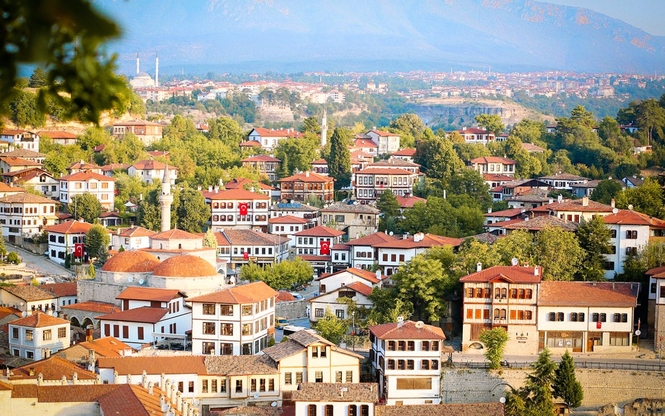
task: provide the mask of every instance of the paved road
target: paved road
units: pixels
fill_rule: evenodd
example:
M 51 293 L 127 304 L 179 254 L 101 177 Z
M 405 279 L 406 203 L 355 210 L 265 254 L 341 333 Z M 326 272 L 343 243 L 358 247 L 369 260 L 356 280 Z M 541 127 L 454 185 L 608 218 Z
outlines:
M 24 263 L 26 268 L 34 270 L 37 275 L 68 276 L 72 276 L 71 272 L 59 265 L 53 262 L 43 255 L 36 255 L 23 249 L 7 244 L 6 243 L 7 251 L 16 251 L 20 256 Z M 4 266 L 0 266 L 1 270 Z

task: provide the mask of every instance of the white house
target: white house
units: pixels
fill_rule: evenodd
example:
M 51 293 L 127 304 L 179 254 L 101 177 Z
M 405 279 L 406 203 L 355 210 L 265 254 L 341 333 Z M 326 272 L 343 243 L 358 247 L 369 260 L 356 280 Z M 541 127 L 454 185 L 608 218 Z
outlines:
M 60 195 L 59 202 L 66 204 L 71 203 L 73 197 L 87 193 L 94 195 L 100 202 L 103 208 L 107 210 L 113 210 L 114 206 L 115 184 L 115 179 L 98 173 L 90 172 L 77 172 L 60 178 Z M 70 211 L 75 212 L 77 207 L 69 207 Z
M 491 142 L 495 140 L 495 134 L 486 130 L 478 128 L 470 127 L 458 131 L 464 138 L 466 143 L 473 144 L 481 144 L 486 145 Z
M 411 236 L 405 236 L 401 239 L 389 240 L 385 242 L 376 244 L 372 247 L 377 249 L 377 263 L 382 273 L 388 276 L 392 275 L 403 264 L 410 261 L 415 256 L 434 246 L 450 246 L 455 248 L 460 246 L 464 240 L 460 238 L 445 237 L 432 234 L 417 233 Z
M 57 219 L 56 212 L 56 202 L 51 199 L 32 194 L 26 192 L 5 196 L 0 198 L 0 224 L 2 227 L 2 236 L 8 239 L 10 243 L 16 243 L 17 238 L 30 237 L 41 233 L 44 228 L 50 226 L 54 225 Z
M 637 305 L 637 298 L 641 284 L 634 282 L 580 282 L 542 281 L 538 293 L 538 305 L 537 324 L 540 343 L 550 349 L 553 354 L 563 354 L 566 350 L 579 353 L 609 353 L 630 352 L 632 348 L 632 336 L 634 328 L 634 310 Z M 516 337 L 518 340 L 522 333 L 517 333 Z
M 481 174 L 499 174 L 509 176 L 511 177 L 515 175 L 515 171 L 517 163 L 515 160 L 502 157 L 488 156 L 471 159 L 470 162 L 470 166 Z
M 167 166 L 165 163 L 155 160 L 149 159 L 151 160 L 140 160 L 128 167 L 128 175 L 140 178 L 144 183 L 151 184 L 155 181 L 160 182 L 163 180 L 165 171 L 168 167 L 171 185 L 175 185 L 175 181 L 177 177 L 177 169 L 171 166 Z
M 380 155 L 390 154 L 395 152 L 399 150 L 400 146 L 400 136 L 397 134 L 379 130 L 371 130 L 365 134 L 377 145 L 377 155 L 382 156 Z
M 275 301 L 278 293 L 261 281 L 248 284 L 188 299 L 192 306 L 192 353 L 197 354 L 236 355 L 250 355 L 258 353 L 267 347 L 269 339 L 274 335 Z
M 291 241 L 287 236 L 268 234 L 252 230 L 244 229 L 227 229 L 213 233 L 217 241 L 217 253 L 218 259 L 225 261 L 230 268 L 237 269 L 243 265 L 252 262 L 263 265 L 271 265 L 282 261 L 288 258 Z
M 301 255 L 330 256 L 330 249 L 337 243 L 339 243 L 344 232 L 324 226 L 319 226 L 307 229 L 295 234 L 296 240 L 296 244 L 295 245 L 297 254 Z
M 585 183 L 590 179 L 581 176 L 564 173 L 558 173 L 557 174 L 541 177 L 537 179 L 548 184 L 553 188 L 558 189 L 572 190 L 572 186 Z
M 334 291 L 340 288 L 350 285 L 351 283 L 358 282 L 370 287 L 368 288 L 380 287 L 385 278 L 379 271 L 373 272 L 356 268 L 348 268 L 345 270 L 339 271 L 335 273 L 321 275 L 317 280 L 319 287 L 318 293 L 321 294 Z
M 125 229 L 119 229 L 112 235 L 111 242 L 113 249 L 117 250 L 121 247 L 127 250 L 132 250 L 151 247 L 151 243 L 150 238 L 157 233 L 142 227 L 137 226 L 133 226 Z
M 40 137 L 38 133 L 25 130 L 17 130 L 5 129 L 0 132 L 0 141 L 7 143 L 11 147 L 18 149 L 19 148 L 31 150 L 39 153 L 40 144 Z
M 80 221 L 71 220 L 66 222 L 48 227 L 47 230 L 49 238 L 49 259 L 60 264 L 64 264 L 66 255 L 73 253 L 77 256 L 76 248 L 78 244 L 84 244 L 87 232 L 92 228 L 92 224 Z M 80 253 L 82 258 L 84 253 Z
M 381 232 L 377 232 L 369 235 L 348 241 L 345 245 L 350 247 L 349 255 L 351 267 L 361 269 L 371 269 L 374 265 L 378 263 L 378 248 L 375 248 L 375 245 L 398 240 L 397 238 Z
M 369 328 L 372 347 L 369 358 L 379 380 L 379 396 L 387 405 L 436 404 L 441 403 L 440 375 L 441 359 L 441 354 L 445 337 L 441 328 L 424 324 L 423 322 L 403 321 L 395 323 L 390 323 L 374 326 Z
M 297 390 L 293 392 L 292 399 L 295 404 L 295 416 L 321 415 L 341 415 L 374 416 L 374 404 L 378 401 L 378 385 L 374 383 L 310 383 L 301 383 Z
M 389 191 L 398 196 L 412 195 L 414 186 L 419 182 L 419 175 L 404 169 L 388 167 L 374 167 L 370 166 L 355 173 L 355 198 L 362 204 L 366 204 L 371 203 L 377 200 L 383 192 Z
M 267 150 L 273 150 L 281 140 L 293 137 L 296 138 L 303 137 L 303 133 L 291 128 L 285 129 L 280 129 L 254 128 L 248 135 L 248 141 L 252 141 L 260 143 L 261 147 Z
M 606 254 L 605 272 L 605 278 L 612 279 L 618 274 L 623 273 L 625 260 L 631 255 L 635 255 L 639 252 L 653 239 L 657 239 L 665 235 L 665 221 L 645 214 L 630 210 L 621 210 L 615 209 L 613 213 L 602 218 L 610 229 L 611 236 L 610 240 L 611 246 L 611 254 Z
M 308 221 L 302 218 L 291 215 L 283 215 L 285 216 L 273 217 L 268 220 L 269 225 L 268 228 L 268 232 L 273 235 L 279 235 L 289 239 L 289 246 L 295 245 L 295 234 L 308 228 Z
M 354 317 L 349 314 L 347 305 L 339 300 L 344 299 L 352 299 L 357 307 L 371 308 L 373 304 L 369 297 L 373 290 L 373 287 L 356 281 L 329 291 L 313 298 L 309 300 L 311 313 L 309 317 L 311 322 L 316 322 L 325 316 L 327 309 L 339 319 L 351 319 Z
M 30 285 L 20 286 L 13 286 L 9 285 L 0 287 L 0 302 L 4 305 L 30 313 L 36 311 L 58 311 L 58 306 L 56 302 L 57 298 L 54 294 L 35 286 Z
M 77 302 L 77 291 L 78 281 L 73 281 L 71 282 L 64 282 L 45 284 L 41 284 L 38 288 L 54 295 L 56 304 L 55 311 L 59 313 L 61 311 L 61 307 L 78 303 Z
M 10 322 L 8 327 L 9 335 L 9 349 L 12 355 L 28 359 L 39 360 L 49 357 L 53 353 L 70 346 L 70 322 L 40 311 L 33 312 L 33 314 Z
M 270 197 L 266 195 L 252 192 L 243 189 L 221 190 L 216 189 L 203 192 L 203 196 L 211 208 L 211 227 L 215 232 L 224 229 L 248 229 L 257 230 L 265 232 L 268 230 L 268 224 Z

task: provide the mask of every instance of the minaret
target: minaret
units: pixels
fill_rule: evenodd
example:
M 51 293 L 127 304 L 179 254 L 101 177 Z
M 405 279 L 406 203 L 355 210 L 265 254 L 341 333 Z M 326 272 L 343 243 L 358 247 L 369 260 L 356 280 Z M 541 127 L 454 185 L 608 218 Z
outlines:
M 321 147 L 325 147 L 325 146 L 327 142 L 327 121 L 326 112 L 325 108 L 324 108 L 322 120 L 321 125 Z
M 159 63 L 158 54 L 156 54 L 156 60 L 155 79 L 155 87 L 158 87 L 159 85 L 159 79 L 158 81 L 159 73 Z
M 136 74 L 139 74 L 140 70 L 139 55 L 139 53 L 137 53 L 136 58 Z
M 161 231 L 164 232 L 170 230 L 171 226 L 171 207 L 173 200 L 173 196 L 171 193 L 171 179 L 169 170 L 168 165 L 166 165 L 162 182 L 162 192 L 160 196 L 159 200 L 161 207 Z

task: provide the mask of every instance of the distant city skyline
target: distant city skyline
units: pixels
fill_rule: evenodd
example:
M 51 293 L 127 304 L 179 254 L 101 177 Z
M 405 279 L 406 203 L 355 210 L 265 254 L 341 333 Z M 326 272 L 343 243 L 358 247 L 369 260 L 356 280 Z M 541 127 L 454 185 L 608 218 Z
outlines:
M 634 26 L 644 30 L 652 35 L 665 36 L 665 25 L 662 23 L 665 18 L 665 1 L 661 0 L 542 0 L 550 3 L 585 8 L 592 10 L 623 21 Z

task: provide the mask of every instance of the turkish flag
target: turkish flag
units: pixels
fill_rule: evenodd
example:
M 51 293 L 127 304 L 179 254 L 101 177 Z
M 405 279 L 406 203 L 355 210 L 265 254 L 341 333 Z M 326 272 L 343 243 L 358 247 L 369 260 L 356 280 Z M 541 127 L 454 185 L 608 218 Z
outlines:
M 243 216 L 248 214 L 248 207 L 249 209 L 248 203 L 239 203 L 238 206 L 240 215 L 244 215 Z
M 330 242 L 328 241 L 321 241 L 320 244 L 320 255 L 329 255 L 330 253 Z
M 74 256 L 78 258 L 82 258 L 84 255 L 84 244 L 82 243 L 76 243 L 74 249 Z
M 243 259 L 245 260 L 249 260 L 249 252 L 243 252 Z

